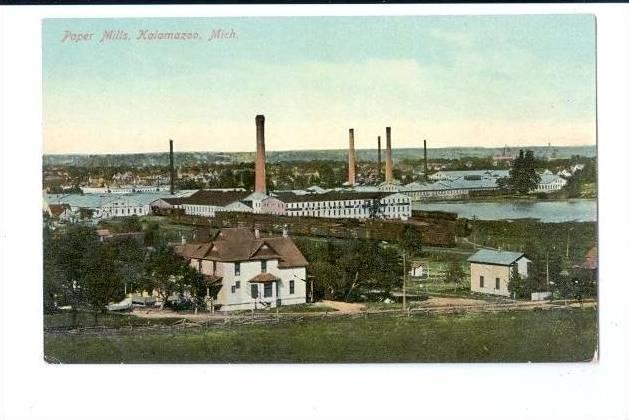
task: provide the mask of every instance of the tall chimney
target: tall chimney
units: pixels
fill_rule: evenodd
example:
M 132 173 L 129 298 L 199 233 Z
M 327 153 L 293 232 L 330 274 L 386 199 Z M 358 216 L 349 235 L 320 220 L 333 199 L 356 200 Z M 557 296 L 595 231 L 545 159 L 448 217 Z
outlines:
M 174 162 L 173 141 L 171 138 L 169 141 L 170 150 L 169 155 L 170 178 L 170 194 L 174 196 L 174 183 L 175 179 Z
M 381 153 L 381 138 L 379 135 L 377 138 L 378 151 L 377 160 L 378 165 L 377 166 L 377 180 L 380 181 L 381 179 Z
M 265 166 L 266 162 L 265 153 L 265 140 L 264 125 L 265 119 L 264 115 L 258 115 L 255 117 L 256 127 L 256 139 L 257 147 L 255 169 L 255 192 L 261 192 L 266 194 L 266 179 Z
M 424 177 L 427 182 L 428 179 L 428 174 L 427 155 L 427 143 L 425 139 L 424 138 L 423 144 L 424 142 Z
M 354 142 L 354 129 L 350 127 L 349 132 L 349 139 L 348 162 L 348 183 L 353 186 L 356 182 L 356 164 Z
M 385 162 L 385 183 L 392 183 L 393 179 L 393 164 L 392 160 L 391 141 L 391 127 L 386 127 L 386 139 Z

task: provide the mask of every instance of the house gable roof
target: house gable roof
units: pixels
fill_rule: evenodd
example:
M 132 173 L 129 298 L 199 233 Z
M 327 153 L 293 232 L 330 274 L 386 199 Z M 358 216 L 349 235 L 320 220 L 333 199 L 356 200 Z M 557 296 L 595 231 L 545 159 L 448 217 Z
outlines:
M 212 242 L 180 245 L 175 246 L 175 251 L 186 258 L 204 259 L 227 262 L 278 259 L 278 268 L 306 267 L 308 263 L 303 255 L 294 243 L 291 238 L 282 236 L 263 238 L 256 238 L 253 232 L 247 228 L 223 228 L 215 237 Z
M 69 210 L 70 209 L 70 205 L 66 204 L 50 204 L 49 207 L 49 211 L 52 217 L 59 217 L 65 210 Z
M 496 250 L 481 249 L 467 259 L 467 261 L 471 263 L 488 264 L 509 266 L 524 256 L 524 253 L 520 252 L 516 252 Z

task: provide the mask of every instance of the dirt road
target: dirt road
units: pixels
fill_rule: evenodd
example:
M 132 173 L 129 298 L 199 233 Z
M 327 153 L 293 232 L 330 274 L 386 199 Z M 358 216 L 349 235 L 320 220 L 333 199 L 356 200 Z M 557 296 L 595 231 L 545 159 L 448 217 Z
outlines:
M 346 314 L 359 313 L 365 309 L 365 305 L 357 303 L 351 303 L 335 301 L 323 300 L 323 301 L 315 303 L 315 305 L 327 306 L 336 310 L 335 314 Z

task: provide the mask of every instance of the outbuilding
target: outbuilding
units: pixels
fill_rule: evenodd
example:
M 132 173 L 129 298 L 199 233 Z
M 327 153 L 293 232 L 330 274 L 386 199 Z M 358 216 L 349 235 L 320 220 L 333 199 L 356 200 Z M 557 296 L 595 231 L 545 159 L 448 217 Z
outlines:
M 471 279 L 470 284 L 472 292 L 504 296 L 508 297 L 510 294 L 508 288 L 509 282 L 513 273 L 517 271 L 522 278 L 528 277 L 529 267 L 530 260 L 521 252 L 516 252 L 497 250 L 481 249 L 466 260 L 470 263 L 470 271 Z

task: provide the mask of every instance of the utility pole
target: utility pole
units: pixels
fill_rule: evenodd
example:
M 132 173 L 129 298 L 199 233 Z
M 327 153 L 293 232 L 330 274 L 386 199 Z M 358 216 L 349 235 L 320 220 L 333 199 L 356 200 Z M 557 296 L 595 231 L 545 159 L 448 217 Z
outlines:
M 473 246 L 475 250 L 477 248 L 476 241 L 476 219 L 477 219 L 476 215 L 473 215 L 473 228 L 472 226 L 473 232 Z
M 406 308 L 406 286 L 405 288 L 406 282 L 406 252 L 403 252 L 402 257 L 403 255 L 403 277 L 402 298 L 402 309 L 405 310 Z
M 547 287 L 551 286 L 550 285 L 549 276 L 549 252 L 547 249 L 546 256 L 546 271 Z

